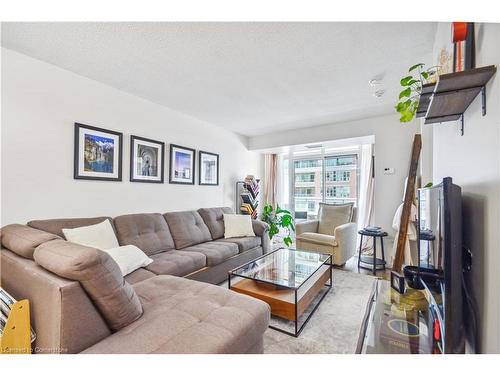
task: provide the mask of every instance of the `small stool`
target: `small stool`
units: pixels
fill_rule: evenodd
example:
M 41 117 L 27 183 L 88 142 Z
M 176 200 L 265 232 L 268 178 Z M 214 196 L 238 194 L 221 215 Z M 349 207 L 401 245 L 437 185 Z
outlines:
M 372 270 L 374 276 L 377 270 L 385 270 L 386 260 L 385 262 L 384 248 L 383 237 L 386 237 L 388 234 L 382 231 L 378 232 L 368 231 L 363 229 L 357 232 L 361 235 L 360 241 L 358 261 L 358 269 L 361 268 L 365 269 Z M 368 236 L 373 238 L 373 257 L 361 255 L 362 250 L 363 236 Z M 381 247 L 382 253 L 382 258 L 376 258 L 376 239 L 380 238 Z M 361 264 L 371 265 L 369 267 Z

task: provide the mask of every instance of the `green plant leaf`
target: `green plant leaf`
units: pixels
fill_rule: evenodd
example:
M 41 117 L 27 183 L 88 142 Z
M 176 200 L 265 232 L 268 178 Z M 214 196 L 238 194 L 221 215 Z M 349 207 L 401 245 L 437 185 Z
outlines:
M 408 82 L 413 79 L 413 76 L 409 75 L 411 76 L 407 76 L 403 78 L 402 78 L 400 82 L 401 86 L 408 86 Z
M 284 243 L 288 248 L 293 242 L 290 236 L 286 236 L 288 237 L 284 237 L 283 240 Z
M 433 183 L 432 182 L 428 182 L 424 187 L 425 188 L 429 188 L 433 186 Z
M 282 209 L 278 206 L 277 206 L 276 210 L 276 214 L 287 213 L 285 214 L 290 214 L 290 211 Z
M 426 64 L 421 63 L 417 63 L 419 64 L 416 64 L 410 67 L 408 71 L 409 72 L 410 72 L 418 68 L 418 67 L 422 67 Z
M 410 97 L 411 93 L 411 88 L 408 88 L 404 90 L 399 94 L 399 99 L 401 99 L 405 97 Z
M 426 72 L 421 72 L 421 74 L 424 79 L 428 79 L 429 78 L 429 74 Z

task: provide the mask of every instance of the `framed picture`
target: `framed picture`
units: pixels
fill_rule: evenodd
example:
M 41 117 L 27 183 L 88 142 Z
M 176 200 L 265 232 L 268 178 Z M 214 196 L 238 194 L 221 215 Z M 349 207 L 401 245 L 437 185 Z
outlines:
M 74 179 L 122 181 L 122 133 L 82 124 L 75 122 L 74 157 Z
M 130 139 L 130 182 L 164 183 L 164 143 L 162 142 L 136 136 L 132 135 Z
M 219 155 L 217 154 L 203 151 L 199 151 L 199 185 L 211 185 L 215 186 L 219 184 Z
M 170 146 L 170 155 L 169 166 L 170 164 L 169 181 L 170 183 L 181 184 L 194 184 L 195 156 L 196 150 L 172 144 Z

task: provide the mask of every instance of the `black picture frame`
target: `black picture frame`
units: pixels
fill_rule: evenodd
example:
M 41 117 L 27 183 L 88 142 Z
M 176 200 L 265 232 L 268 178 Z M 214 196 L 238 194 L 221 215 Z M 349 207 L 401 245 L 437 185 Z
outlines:
M 123 145 L 123 133 L 111 130 L 75 122 L 74 125 L 74 179 L 108 181 L 122 181 L 122 167 Z M 98 132 L 107 134 L 112 136 L 117 137 L 118 150 L 117 153 L 118 159 L 117 172 L 117 176 L 113 177 L 85 175 L 80 169 L 80 154 L 82 151 L 80 148 L 80 130 L 84 129 L 89 130 L 89 132 Z M 86 172 L 89 173 L 106 173 L 104 172 Z
M 198 171 L 198 180 L 199 185 L 206 186 L 218 186 L 219 184 L 219 174 L 220 176 L 219 167 L 219 154 L 209 152 L 200 150 L 198 154 L 198 166 L 199 164 Z M 203 183 L 202 180 L 202 174 L 203 170 L 202 157 L 203 154 L 208 155 L 215 156 L 217 160 L 216 169 L 217 167 L 217 179 L 216 177 L 217 182 L 215 183 Z
M 165 143 L 160 141 L 133 135 L 131 135 L 130 138 L 130 182 L 155 183 L 164 183 L 164 176 L 165 148 Z M 157 180 L 145 178 L 141 178 L 136 176 L 134 178 L 135 164 L 135 160 L 134 155 L 137 141 L 140 142 L 146 142 L 155 144 L 159 145 L 160 151 L 158 154 L 158 159 L 161 163 L 159 169 L 160 167 L 160 179 Z
M 169 163 L 169 183 L 174 184 L 195 185 L 196 150 L 195 149 L 182 146 L 174 144 L 170 144 Z M 179 181 L 174 179 L 173 175 L 175 166 L 173 160 L 174 153 L 174 149 L 178 149 L 182 150 L 187 151 L 192 154 L 191 167 L 190 181 Z

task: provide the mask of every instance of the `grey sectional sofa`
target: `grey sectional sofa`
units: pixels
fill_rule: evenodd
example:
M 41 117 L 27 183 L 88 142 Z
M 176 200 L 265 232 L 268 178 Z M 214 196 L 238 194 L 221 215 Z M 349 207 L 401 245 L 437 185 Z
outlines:
M 30 300 L 33 327 L 37 331 L 36 352 L 63 353 L 259 353 L 263 350 L 263 335 L 268 325 L 270 314 L 268 305 L 250 297 L 238 294 L 216 285 L 226 279 L 228 271 L 267 252 L 270 247 L 267 224 L 253 220 L 255 237 L 224 239 L 223 214 L 232 212 L 229 208 L 220 207 L 180 212 L 123 215 L 113 218 L 105 217 L 30 221 L 27 225 L 9 225 L 2 228 L 1 275 L 2 286 L 16 298 L 26 298 Z M 154 260 L 151 264 L 122 277 L 116 264 L 105 252 L 65 241 L 62 230 L 95 224 L 107 219 L 112 223 L 120 245 L 134 244 Z

